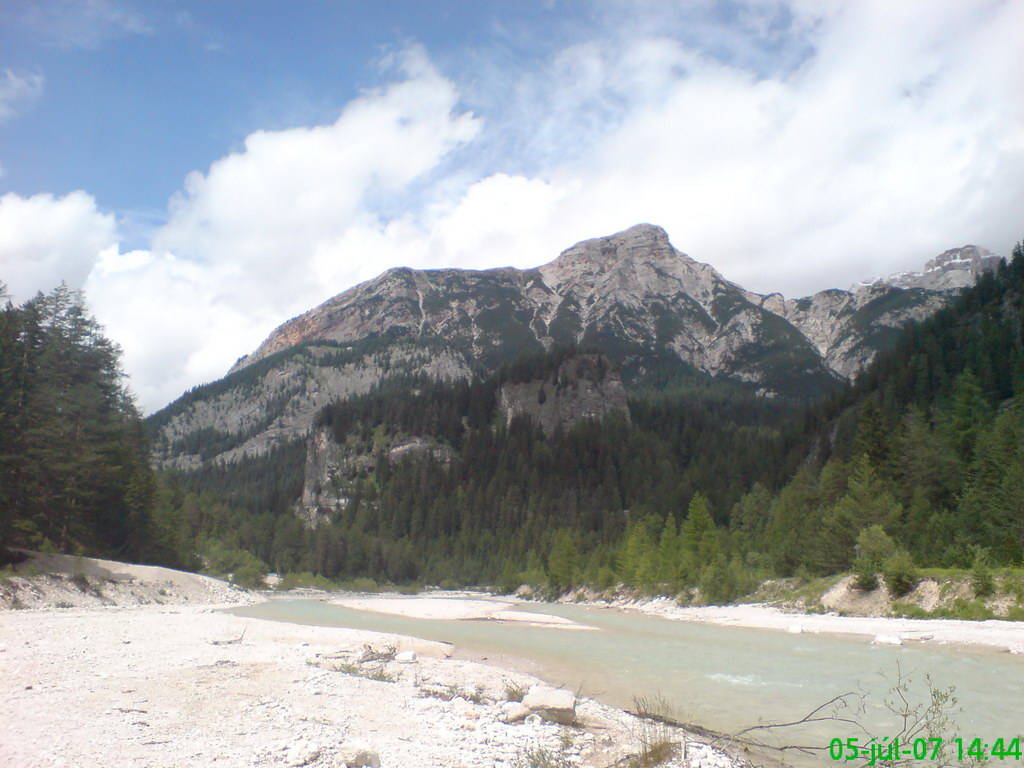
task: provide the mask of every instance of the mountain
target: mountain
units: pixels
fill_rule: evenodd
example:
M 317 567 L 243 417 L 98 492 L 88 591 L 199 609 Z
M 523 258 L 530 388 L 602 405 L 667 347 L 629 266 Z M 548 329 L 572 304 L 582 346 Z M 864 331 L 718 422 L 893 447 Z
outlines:
M 435 270 L 394 269 L 344 292 L 276 329 L 253 353 L 238 360 L 226 378 L 190 392 L 152 417 L 157 462 L 189 470 L 214 457 L 228 461 L 265 453 L 308 434 L 317 411 L 334 400 L 366 392 L 387 377 L 422 374 L 435 379 L 457 380 L 490 373 L 521 354 L 541 351 L 561 342 L 597 346 L 617 366 L 627 387 L 660 386 L 672 381 L 713 377 L 738 382 L 761 395 L 805 400 L 833 390 L 867 364 L 908 322 L 927 317 L 948 302 L 958 286 L 992 264 L 992 256 L 972 246 L 942 254 L 915 278 L 908 275 L 792 300 L 777 294 L 761 295 L 746 290 L 671 246 L 664 229 L 643 223 L 615 235 L 584 241 L 562 252 L 554 261 L 535 269 Z

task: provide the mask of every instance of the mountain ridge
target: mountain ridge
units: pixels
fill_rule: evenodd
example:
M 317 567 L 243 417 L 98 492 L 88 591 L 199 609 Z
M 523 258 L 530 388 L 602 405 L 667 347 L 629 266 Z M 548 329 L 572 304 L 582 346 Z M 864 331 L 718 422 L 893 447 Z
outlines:
M 760 308 L 782 319 L 800 333 L 832 373 L 847 380 L 868 362 L 875 352 L 850 336 L 849 320 L 869 304 L 898 290 L 918 291 L 895 312 L 890 309 L 879 312 L 877 324 L 895 330 L 907 322 L 929 316 L 945 302 L 946 294 L 970 285 L 981 271 L 993 268 L 1000 258 L 983 249 L 971 245 L 949 250 L 929 261 L 923 272 L 904 272 L 856 284 L 849 290 L 827 289 L 805 297 L 787 299 L 781 293 L 757 294 L 725 278 L 712 266 L 698 261 L 672 246 L 664 228 L 640 223 L 619 233 L 578 242 L 547 263 L 531 269 L 504 267 L 483 270 L 394 268 L 347 290 L 277 327 L 254 352 L 239 359 L 229 374 L 302 341 L 353 341 L 401 327 L 421 338 L 424 334 L 444 335 L 466 321 L 466 311 L 446 314 L 441 304 L 459 281 L 466 294 L 489 282 L 496 291 L 520 295 L 511 308 L 524 316 L 523 329 L 540 344 L 586 341 L 587 332 L 602 324 L 618 323 L 627 338 L 631 337 L 626 316 L 645 311 L 644 301 L 674 302 L 675 314 L 690 315 L 690 332 L 675 335 L 670 345 L 680 358 L 713 375 L 723 374 L 750 381 L 732 365 L 722 329 L 732 318 L 725 304 L 748 303 L 747 311 Z M 746 345 L 756 339 L 741 321 L 732 325 Z M 388 312 L 375 312 L 373 307 L 386 303 Z M 757 324 L 759 319 L 748 314 L 746 321 Z
M 195 389 L 153 416 L 156 462 L 189 470 L 212 458 L 229 461 L 266 453 L 309 433 L 317 411 L 332 401 L 367 392 L 390 375 L 420 375 L 451 380 L 488 375 L 520 355 L 542 352 L 556 344 L 580 344 L 601 349 L 620 370 L 628 388 L 693 376 L 727 378 L 764 396 L 810 399 L 835 389 L 869 363 L 910 322 L 929 316 L 949 301 L 958 290 L 892 286 L 876 280 L 850 291 L 831 289 L 797 299 L 753 293 L 724 278 L 717 270 L 674 248 L 663 228 L 644 223 L 612 235 L 581 241 L 539 267 L 523 270 L 507 267 L 484 270 L 394 268 L 343 292 L 279 326 L 254 352 L 240 359 L 223 380 Z M 955 255 L 965 249 L 954 249 L 931 260 L 947 274 L 961 266 L 992 264 L 994 259 L 979 251 L 975 260 Z

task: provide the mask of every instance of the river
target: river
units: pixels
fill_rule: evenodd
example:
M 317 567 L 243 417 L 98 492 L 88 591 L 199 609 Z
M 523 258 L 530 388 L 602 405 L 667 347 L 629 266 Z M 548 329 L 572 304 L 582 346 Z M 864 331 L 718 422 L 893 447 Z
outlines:
M 525 604 L 515 610 L 560 616 L 599 629 L 582 631 L 482 620 L 439 621 L 360 611 L 309 599 L 273 599 L 265 603 L 231 610 L 235 615 L 321 626 L 341 626 L 402 634 L 453 643 L 460 653 L 527 667 L 549 681 L 621 708 L 633 708 L 635 697 L 661 697 L 676 719 L 731 733 L 759 723 L 795 721 L 835 696 L 858 691 L 869 692 L 865 713 L 846 712 L 880 736 L 897 732 L 899 719 L 884 707 L 884 699 L 898 698 L 888 691 L 901 675 L 912 683 L 908 696 L 914 704 L 928 698 L 927 676 L 938 689 L 954 688 L 959 708 L 955 723 L 937 735 L 949 741 L 956 737 L 990 742 L 1024 736 L 1024 657 L 993 650 L 923 644 L 897 646 L 871 645 L 865 637 L 818 634 L 800 634 L 672 620 L 620 610 L 557 604 Z M 864 737 L 854 726 L 833 720 L 774 733 L 780 742 L 826 744 L 833 738 Z

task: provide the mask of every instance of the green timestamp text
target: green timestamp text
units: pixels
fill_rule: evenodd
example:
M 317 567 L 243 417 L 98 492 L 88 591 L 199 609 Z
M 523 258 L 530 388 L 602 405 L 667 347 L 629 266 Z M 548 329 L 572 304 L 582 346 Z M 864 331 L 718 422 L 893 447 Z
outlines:
M 990 742 L 979 738 L 967 739 L 960 737 L 949 739 L 920 737 L 902 741 L 898 738 L 873 739 L 865 741 L 855 737 L 845 739 L 835 738 L 830 741 L 828 750 L 830 758 L 835 761 L 867 760 L 869 765 L 890 763 L 900 760 L 935 760 L 950 749 L 959 761 L 974 760 L 985 762 L 995 760 L 1022 760 L 1021 737 L 998 738 Z

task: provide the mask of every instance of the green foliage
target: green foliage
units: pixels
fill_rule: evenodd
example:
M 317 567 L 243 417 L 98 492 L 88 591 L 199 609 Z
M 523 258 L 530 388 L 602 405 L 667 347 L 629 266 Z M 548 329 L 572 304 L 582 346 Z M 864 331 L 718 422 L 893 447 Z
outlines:
M 672 592 L 699 586 L 704 601 L 730 602 L 751 589 L 757 575 L 825 575 L 855 569 L 865 589 L 881 572 L 894 594 L 910 590 L 918 577 L 914 564 L 969 566 L 977 546 L 988 547 L 992 567 L 1020 562 L 1024 556 L 1024 355 L 1019 323 L 1024 311 L 1024 255 L 1019 247 L 1012 265 L 980 282 L 932 318 L 899 334 L 853 386 L 819 401 L 801 413 L 790 403 L 760 399 L 740 385 L 713 380 L 682 363 L 624 345 L 604 349 L 624 362 L 624 379 L 647 384 L 630 392 L 628 414 L 545 434 L 525 416 L 503 423 L 496 396 L 503 383 L 535 381 L 547 400 L 585 377 L 604 377 L 599 365 L 573 365 L 581 350 L 568 345 L 543 353 L 497 314 L 489 315 L 487 367 L 507 363 L 491 377 L 454 383 L 432 381 L 398 369 L 367 394 L 329 405 L 317 418 L 349 455 L 360 456 L 333 479 L 331 493 L 347 499 L 314 531 L 306 530 L 292 513 L 302 475 L 303 445 L 283 446 L 275 456 L 203 468 L 154 487 L 141 474 L 133 484 L 132 505 L 150 510 L 140 518 L 163 557 L 185 559 L 214 539 L 230 551 L 243 550 L 280 572 L 302 571 L 333 580 L 369 577 L 381 583 L 495 584 L 508 591 L 525 582 L 544 592 L 589 583 L 607 588 L 619 581 L 640 589 Z M 301 348 L 293 353 L 326 366 L 332 354 L 343 364 L 414 341 L 403 336 L 352 348 Z M 450 461 L 427 455 L 389 458 L 388 447 L 411 436 L 428 437 L 450 449 Z M 190 449 L 201 455 L 215 453 L 230 442 L 224 434 L 195 434 Z M 907 292 L 887 298 L 870 312 L 919 299 Z M 40 537 L 39 519 L 23 518 L 19 535 Z M 231 385 L 241 392 L 255 373 L 244 368 Z M 508 301 L 507 291 L 497 283 L 489 287 L 496 305 Z M 556 319 L 569 339 L 575 309 Z M 738 307 L 721 303 L 713 310 L 727 318 Z M 587 340 L 607 342 L 599 328 L 589 330 Z M 509 364 L 511 349 L 533 351 Z
M 297 588 L 314 589 L 328 591 L 335 591 L 342 588 L 336 581 L 327 578 L 321 575 L 316 575 L 308 571 L 298 573 L 289 573 L 282 576 L 281 581 L 276 585 L 275 589 L 279 591 L 286 591 Z
M 898 548 L 883 561 L 881 570 L 885 579 L 887 587 L 894 596 L 902 596 L 912 591 L 920 579 L 919 572 L 912 557 L 906 550 Z
M 119 348 L 103 335 L 103 329 L 87 312 L 82 293 L 68 290 L 63 284 L 47 295 L 41 293 L 17 307 L 8 300 L 0 310 L 0 510 L 0 544 L 175 565 L 189 565 L 154 529 L 153 512 L 155 485 L 141 420 L 123 383 Z
M 896 552 L 896 545 L 879 525 L 872 525 L 861 530 L 857 537 L 856 551 L 857 555 L 854 564 L 857 588 L 866 591 L 874 590 L 878 586 L 877 575 L 883 568 L 883 564 L 895 556 Z
M 579 556 L 575 541 L 571 532 L 567 530 L 561 530 L 556 534 L 549 557 L 548 574 L 549 583 L 552 588 L 559 592 L 569 589 L 576 583 L 577 563 Z
M 951 607 L 938 608 L 931 613 L 930 617 L 976 621 L 983 621 L 995 618 L 995 614 L 985 604 L 983 599 L 970 600 L 963 598 L 958 598 Z
M 995 582 L 988 552 L 983 546 L 976 549 L 970 577 L 972 589 L 976 597 L 982 598 L 990 596 L 995 592 Z

